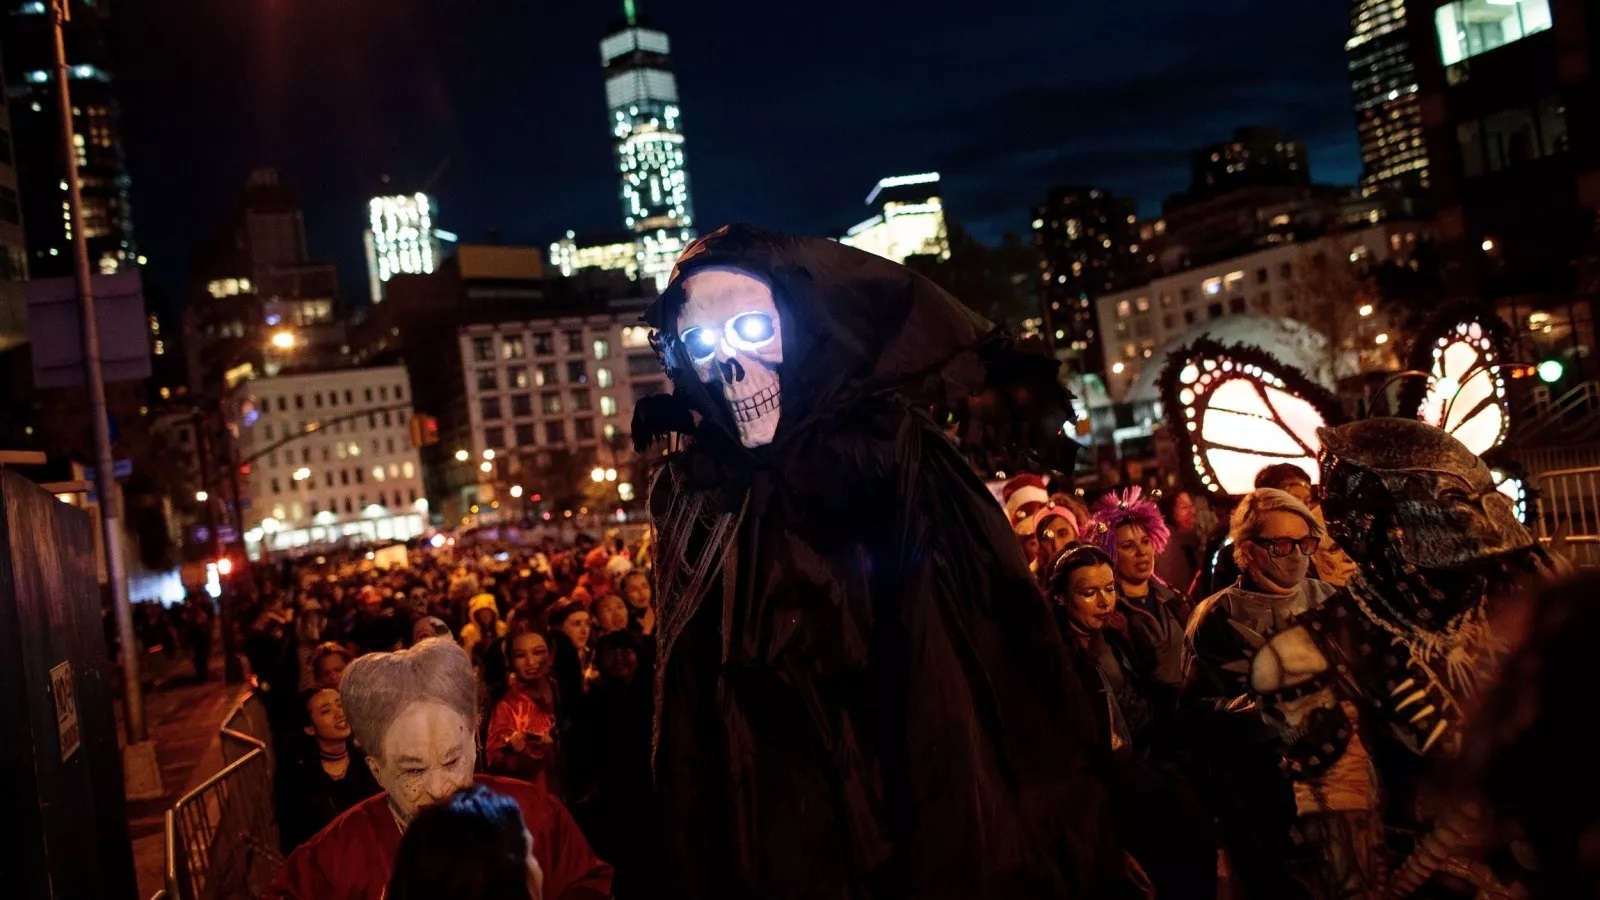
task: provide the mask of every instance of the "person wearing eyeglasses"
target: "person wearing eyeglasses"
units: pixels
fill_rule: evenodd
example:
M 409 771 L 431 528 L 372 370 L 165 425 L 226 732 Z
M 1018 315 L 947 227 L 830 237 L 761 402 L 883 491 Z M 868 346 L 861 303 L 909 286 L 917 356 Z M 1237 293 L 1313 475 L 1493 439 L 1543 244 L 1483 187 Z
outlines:
M 1307 576 L 1325 529 L 1304 502 L 1287 491 L 1265 487 L 1246 495 L 1232 517 L 1230 531 L 1239 580 L 1200 603 L 1186 633 L 1184 697 L 1188 710 L 1208 720 L 1206 756 L 1216 776 L 1218 815 L 1229 851 L 1243 880 L 1281 879 L 1287 831 L 1293 824 L 1304 838 L 1304 864 L 1294 874 L 1302 889 L 1287 896 L 1344 897 L 1366 896 L 1376 875 L 1370 868 L 1371 847 L 1376 845 L 1377 783 L 1359 733 L 1340 735 L 1350 748 L 1331 767 L 1291 777 L 1285 794 L 1279 768 L 1283 747 L 1297 732 L 1317 726 L 1316 708 L 1339 705 L 1331 686 L 1295 682 L 1296 699 L 1278 704 L 1280 711 L 1298 703 L 1300 717 L 1288 722 L 1263 717 L 1257 700 L 1269 687 L 1252 682 L 1252 659 L 1267 637 L 1294 627 L 1296 617 L 1322 605 L 1338 589 Z M 1243 896 L 1285 896 L 1281 885 L 1258 889 L 1244 883 Z M 1279 681 L 1289 684 L 1295 673 L 1284 670 Z
M 1358 567 L 1327 533 L 1317 490 L 1304 470 L 1294 464 L 1282 463 L 1265 467 L 1256 475 L 1255 484 L 1257 488 L 1276 488 L 1284 491 L 1302 502 L 1317 519 L 1322 535 L 1319 547 L 1311 557 L 1310 576 L 1340 588 L 1356 573 Z

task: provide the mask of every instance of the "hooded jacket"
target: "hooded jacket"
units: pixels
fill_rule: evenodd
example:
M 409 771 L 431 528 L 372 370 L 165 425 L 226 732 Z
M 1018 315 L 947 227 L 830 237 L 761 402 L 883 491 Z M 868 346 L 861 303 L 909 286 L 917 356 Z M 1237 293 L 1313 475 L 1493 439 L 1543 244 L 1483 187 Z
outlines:
M 1121 863 L 1110 836 L 1091 703 L 1068 659 L 1066 645 L 994 500 L 929 411 L 984 384 L 983 348 L 995 339 L 989 325 L 929 281 L 894 263 L 835 243 L 731 226 L 695 242 L 682 256 L 669 287 L 647 314 L 675 390 L 640 406 L 635 419 L 636 441 L 676 432 L 686 436 L 657 477 L 650 497 L 657 530 L 656 595 L 660 603 L 655 761 L 668 821 L 696 823 L 673 834 L 672 858 L 690 896 L 785 898 L 1101 897 Z M 783 325 L 779 421 L 772 443 L 750 450 L 740 443 L 721 390 L 701 383 L 675 334 L 687 275 L 709 265 L 737 267 L 769 283 Z
M 462 627 L 460 634 L 460 642 L 469 655 L 473 654 L 479 645 L 507 635 L 508 626 L 500 617 L 496 599 L 492 594 L 482 593 L 473 597 L 468 605 L 467 623 Z M 491 633 L 485 634 L 477 619 L 477 611 L 487 609 L 495 613 Z

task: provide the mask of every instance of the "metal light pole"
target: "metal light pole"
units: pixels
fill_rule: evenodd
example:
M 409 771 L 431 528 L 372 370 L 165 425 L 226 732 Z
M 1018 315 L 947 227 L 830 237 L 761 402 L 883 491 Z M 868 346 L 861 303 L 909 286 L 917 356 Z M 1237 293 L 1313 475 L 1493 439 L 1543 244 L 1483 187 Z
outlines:
M 121 658 L 125 692 L 125 719 L 127 740 L 130 745 L 143 744 L 147 738 L 137 645 L 122 553 L 118 508 L 118 487 L 115 477 L 90 266 L 84 228 L 72 106 L 69 89 L 69 72 L 64 43 L 64 26 L 70 17 L 67 0 L 52 0 L 54 56 L 72 237 L 87 390 L 89 395 L 96 461 L 96 487 L 101 513 L 104 548 L 118 634 L 122 649 Z

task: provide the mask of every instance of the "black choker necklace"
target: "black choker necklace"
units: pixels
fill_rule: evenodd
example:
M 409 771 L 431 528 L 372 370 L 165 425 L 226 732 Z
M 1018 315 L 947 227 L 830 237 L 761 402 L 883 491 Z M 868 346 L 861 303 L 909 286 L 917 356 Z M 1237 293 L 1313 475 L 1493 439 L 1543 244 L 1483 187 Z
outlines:
M 334 762 L 348 759 L 348 750 L 335 754 L 331 754 L 319 748 L 319 753 L 323 761 L 328 762 Z

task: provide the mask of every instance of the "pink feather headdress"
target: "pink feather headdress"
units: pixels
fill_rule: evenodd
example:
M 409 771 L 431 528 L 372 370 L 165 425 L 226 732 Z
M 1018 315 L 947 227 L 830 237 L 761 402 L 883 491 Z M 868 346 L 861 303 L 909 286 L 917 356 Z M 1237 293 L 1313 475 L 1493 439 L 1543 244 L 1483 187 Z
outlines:
M 1093 516 L 1081 537 L 1084 541 L 1094 543 L 1114 559 L 1116 555 L 1116 529 L 1127 524 L 1140 528 L 1149 536 L 1154 553 L 1159 556 L 1164 550 L 1170 538 L 1170 530 L 1155 502 L 1144 496 L 1141 487 L 1133 486 L 1121 492 L 1112 491 L 1101 497 L 1092 508 Z

